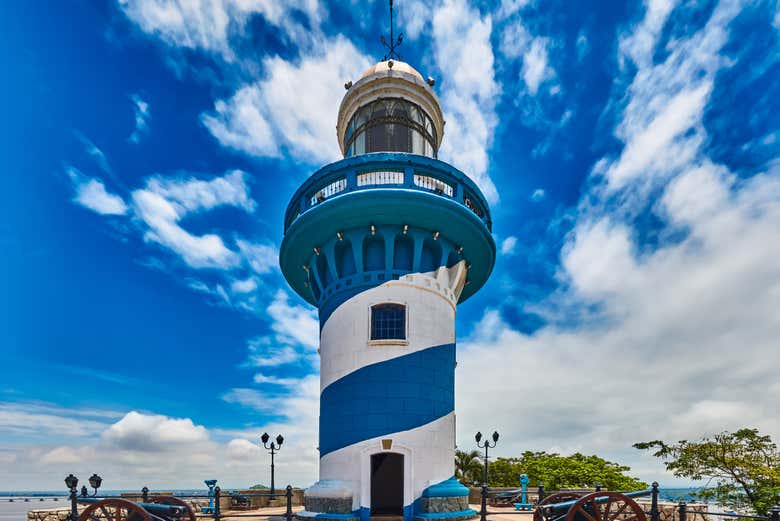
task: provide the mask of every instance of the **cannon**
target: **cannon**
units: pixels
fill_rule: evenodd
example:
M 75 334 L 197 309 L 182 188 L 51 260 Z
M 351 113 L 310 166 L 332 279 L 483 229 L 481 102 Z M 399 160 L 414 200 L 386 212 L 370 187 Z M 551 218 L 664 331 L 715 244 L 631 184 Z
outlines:
M 644 511 L 634 498 L 653 495 L 653 489 L 626 493 L 596 491 L 592 493 L 582 494 L 574 492 L 562 492 L 549 496 L 539 503 L 534 513 L 534 521 L 647 521 L 646 515 Z
M 136 502 L 120 498 L 79 497 L 77 502 L 88 505 L 78 517 L 78 521 L 192 521 L 196 521 L 194 512 L 185 502 L 178 498 L 170 496 L 157 496 L 149 498 L 148 502 Z

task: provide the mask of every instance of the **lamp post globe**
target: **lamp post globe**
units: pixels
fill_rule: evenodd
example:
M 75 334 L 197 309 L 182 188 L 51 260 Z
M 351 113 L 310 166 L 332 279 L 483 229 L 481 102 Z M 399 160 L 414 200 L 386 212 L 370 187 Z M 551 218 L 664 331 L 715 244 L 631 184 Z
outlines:
M 66 485 L 71 491 L 77 488 L 78 484 L 78 478 L 73 475 L 74 474 L 69 474 L 65 479 L 65 483 Z
M 90 486 L 95 490 L 95 494 L 97 491 L 100 487 L 102 483 L 102 478 L 94 472 L 93 474 L 89 479 Z

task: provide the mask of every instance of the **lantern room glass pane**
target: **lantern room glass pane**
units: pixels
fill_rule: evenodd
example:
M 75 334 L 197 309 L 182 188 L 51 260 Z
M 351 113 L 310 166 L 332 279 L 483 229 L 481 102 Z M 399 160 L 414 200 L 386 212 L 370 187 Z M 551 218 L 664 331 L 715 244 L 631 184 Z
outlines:
M 432 121 L 420 107 L 404 99 L 392 98 L 380 98 L 360 108 L 348 123 L 344 138 L 347 157 L 374 152 L 404 152 L 436 157 L 436 139 Z

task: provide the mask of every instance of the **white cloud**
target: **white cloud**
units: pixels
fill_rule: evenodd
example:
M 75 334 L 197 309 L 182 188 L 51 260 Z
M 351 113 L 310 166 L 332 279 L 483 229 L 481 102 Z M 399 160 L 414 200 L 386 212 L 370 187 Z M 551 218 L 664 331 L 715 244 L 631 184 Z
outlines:
M 222 396 L 225 401 L 245 406 L 260 412 L 269 413 L 274 413 L 289 419 L 295 419 L 299 417 L 304 421 L 318 416 L 320 390 L 319 385 L 319 375 L 308 375 L 297 380 L 294 393 L 283 394 L 271 393 L 264 393 L 255 389 L 243 388 L 233 388 Z M 309 437 L 315 438 L 317 433 L 315 424 L 308 425 Z
M 466 439 L 486 422 L 510 433 L 501 449 L 501 454 L 513 454 L 523 450 L 583 450 L 629 463 L 643 472 L 643 479 L 672 479 L 648 457 L 630 449 L 631 443 L 648 439 L 686 439 L 726 429 L 755 426 L 776 438 L 780 433 L 780 422 L 773 413 L 780 390 L 772 373 L 780 361 L 775 345 L 780 329 L 776 310 L 780 287 L 780 236 L 776 224 L 780 218 L 780 172 L 769 173 L 738 183 L 717 166 L 690 169 L 666 189 L 660 208 L 672 226 L 685 225 L 691 232 L 685 240 L 649 253 L 638 251 L 628 225 L 604 222 L 579 225 L 562 257 L 564 274 L 571 282 L 571 290 L 558 297 L 575 307 L 583 300 L 599 307 L 596 316 L 573 327 L 551 324 L 528 336 L 512 329 L 495 312 L 487 313 L 471 337 L 460 343 L 458 391 L 459 438 Z M 546 395 L 544 401 L 524 400 L 508 408 L 484 408 L 484 397 L 509 394 L 520 396 Z M 652 434 L 641 426 L 653 425 Z M 517 371 L 532 365 L 533 371 Z
M 261 455 L 263 451 L 257 443 L 253 443 L 245 439 L 238 438 L 229 441 L 227 445 L 227 455 L 233 460 L 237 462 L 246 462 L 254 466 Z
M 538 202 L 542 200 L 546 197 L 546 193 L 544 189 L 539 188 L 534 190 L 531 196 L 531 200 L 535 202 Z
M 295 362 L 301 359 L 301 354 L 295 349 L 288 345 L 279 346 L 274 344 L 273 339 L 267 336 L 261 336 L 252 339 L 247 343 L 248 353 L 247 365 L 258 367 L 275 367 Z
M 0 461 L 4 466 L 0 478 L 0 489 L 57 489 L 62 486 L 60 477 L 71 472 L 83 477 L 99 468 L 106 487 L 136 489 L 145 484 L 153 489 L 169 489 L 173 487 L 203 488 L 201 477 L 206 474 L 220 477 L 220 484 L 226 487 L 246 487 L 257 482 L 257 465 L 265 463 L 265 454 L 257 445 L 257 436 L 264 431 L 284 433 L 286 450 L 277 455 L 277 483 L 307 486 L 314 480 L 318 458 L 316 450 L 316 435 L 318 388 L 316 377 L 301 380 L 301 393 L 287 398 L 276 396 L 273 403 L 282 411 L 288 411 L 290 416 L 248 427 L 243 431 L 209 430 L 189 418 L 174 418 L 150 413 L 128 412 L 113 423 L 100 423 L 99 428 L 75 436 L 68 428 L 68 416 L 62 416 L 64 431 L 43 430 L 37 435 L 25 434 L 24 443 L 11 442 L 0 451 Z M 34 403 L 14 404 L 21 411 L 29 409 L 39 414 L 44 411 L 75 415 L 88 414 L 104 415 L 105 411 L 68 410 Z M 50 440 L 55 438 L 59 445 L 51 445 Z
M 531 0 L 501 0 L 501 2 L 497 13 L 497 17 L 502 19 L 507 18 L 518 12 L 527 5 L 531 4 Z
M 403 28 L 403 34 L 405 39 L 417 39 L 430 22 L 431 14 L 431 7 L 429 3 L 422 0 L 413 0 L 395 4 L 395 14 L 398 18 L 398 27 Z
M 500 47 L 499 48 L 501 52 L 506 58 L 511 59 L 519 58 L 527 51 L 529 44 L 533 38 L 520 19 L 516 21 L 507 23 L 501 33 Z
M 582 61 L 585 56 L 589 53 L 590 49 L 590 44 L 584 30 L 579 33 L 576 41 L 576 45 L 577 55 L 578 61 Z
M 116 412 L 84 410 L 74 408 L 60 408 L 37 403 L 18 403 L 0 402 L 0 433 L 25 436 L 29 438 L 57 436 L 61 439 L 72 437 L 83 437 L 95 435 L 105 427 L 107 418 L 115 418 Z
M 138 143 L 143 135 L 148 132 L 148 121 L 150 117 L 149 104 L 137 95 L 133 95 L 131 99 L 134 105 L 134 111 L 135 127 L 132 133 L 128 139 L 132 143 Z
M 301 44 L 307 42 L 310 36 L 307 26 L 317 31 L 324 12 L 317 0 L 295 0 L 280 2 L 273 0 L 206 0 L 194 2 L 181 2 L 174 0 L 118 0 L 121 9 L 143 31 L 158 38 L 169 46 L 211 52 L 231 63 L 236 57 L 232 42 L 245 36 L 245 26 L 252 16 L 260 15 L 270 24 L 282 30 L 283 35 Z M 299 23 L 296 13 L 304 14 L 306 24 Z
M 241 253 L 244 257 L 247 263 L 256 274 L 266 274 L 271 272 L 278 268 L 278 251 L 275 246 L 268 244 L 257 244 L 244 240 L 238 239 L 236 242 Z
M 279 342 L 300 345 L 313 351 L 319 347 L 319 324 L 315 310 L 307 306 L 290 304 L 288 294 L 280 289 L 276 294 L 267 311 L 273 321 L 271 326 L 276 335 Z
M 304 361 L 308 366 L 317 361 L 314 354 L 319 345 L 319 326 L 316 311 L 308 306 L 291 304 L 287 292 L 279 290 L 265 310 L 270 320 L 270 327 L 274 334 L 255 337 L 247 343 L 248 355 L 246 365 L 253 367 L 275 367 Z
M 664 24 L 673 6 L 673 2 L 663 1 L 649 2 L 644 20 L 629 34 L 622 37 L 619 46 L 619 59 L 633 61 L 637 69 L 626 91 L 627 102 L 614 134 L 626 144 L 620 157 L 607 163 L 605 173 L 609 190 L 617 190 L 636 180 L 642 179 L 641 190 L 648 190 L 680 173 L 697 155 L 706 133 L 701 121 L 703 112 L 713 88 L 715 76 L 720 69 L 731 62 L 719 52 L 728 40 L 727 26 L 739 11 L 740 2 L 725 0 L 718 4 L 704 27 L 689 37 L 676 40 L 664 60 L 657 63 L 653 62 L 653 52 Z M 640 190 L 640 186 L 633 186 L 632 190 Z
M 773 18 L 773 24 L 776 29 L 780 30 L 780 0 L 778 0 L 776 4 L 774 17 Z
M 123 199 L 116 195 L 108 192 L 103 182 L 96 178 L 90 178 L 85 176 L 74 167 L 67 167 L 67 172 L 73 184 L 75 192 L 73 200 L 76 203 L 102 215 L 123 215 L 127 213 L 128 208 Z
M 300 383 L 300 379 L 296 378 L 277 377 L 273 376 L 265 375 L 261 373 L 257 373 L 253 379 L 254 383 L 259 384 L 264 384 L 275 385 L 285 387 L 294 388 Z
M 250 197 L 244 172 L 236 170 L 207 182 L 193 178 L 177 179 L 166 179 L 155 177 L 148 180 L 145 188 L 136 190 L 132 193 L 133 205 L 136 216 L 149 228 L 143 237 L 148 241 L 156 242 L 178 254 L 192 268 L 231 268 L 240 264 L 242 257 L 227 247 L 219 235 L 212 233 L 198 236 L 190 233 L 179 224 L 182 219 L 190 213 L 208 210 L 223 205 L 239 207 L 248 212 L 254 211 L 255 202 Z
M 652 61 L 652 55 L 663 28 L 673 8 L 677 5 L 677 0 L 645 0 L 645 15 L 641 23 L 634 27 L 631 33 L 619 41 L 619 52 L 618 57 L 622 65 L 628 59 L 641 66 L 648 66 Z
M 492 20 L 490 16 L 481 17 L 479 12 L 462 0 L 446 0 L 435 9 L 432 20 L 435 61 L 443 76 L 441 98 L 447 125 L 441 151 L 442 158 L 449 161 L 472 177 L 492 204 L 498 201 L 498 192 L 488 173 L 488 151 L 492 143 L 493 131 L 497 123 L 496 108 L 500 87 L 495 79 L 494 66 L 494 57 L 490 39 L 492 28 Z
M 235 293 L 248 293 L 254 291 L 258 287 L 257 283 L 255 279 L 250 277 L 250 278 L 243 280 L 236 280 L 232 282 L 231 287 L 231 291 Z
M 97 145 L 84 135 L 76 130 L 74 133 L 76 137 L 84 146 L 86 152 L 98 165 L 106 174 L 112 175 L 112 171 L 106 156 L 102 150 Z
M 500 253 L 504 255 L 512 254 L 515 252 L 518 240 L 516 236 L 508 236 L 501 242 L 500 249 Z
M 227 100 L 217 100 L 214 111 L 201 115 L 202 122 L 223 146 L 255 156 L 268 157 L 281 157 L 285 151 L 296 159 L 310 163 L 320 163 L 341 158 L 334 129 L 339 103 L 344 93 L 343 84 L 346 79 L 355 78 L 370 65 L 370 60 L 345 38 L 339 37 L 321 42 L 316 53 L 304 55 L 296 64 L 276 56 L 267 58 L 262 62 L 266 77 L 259 82 L 242 86 Z
M 80 462 L 81 458 L 72 447 L 62 446 L 51 450 L 40 457 L 41 463 L 49 465 L 64 464 L 71 464 Z
M 549 39 L 538 37 L 533 39 L 523 57 L 523 66 L 521 74 L 524 81 L 529 92 L 532 96 L 536 95 L 541 84 L 554 76 L 554 72 L 548 64 L 548 51 Z
M 458 378 L 459 439 L 466 439 L 487 423 L 510 433 L 496 454 L 509 455 L 525 450 L 587 451 L 632 465 L 637 475 L 669 484 L 675 481 L 653 457 L 630 448 L 633 442 L 651 439 L 679 440 L 749 426 L 778 437 L 780 424 L 774 411 L 780 390 L 773 372 L 780 360 L 775 344 L 780 332 L 777 304 L 780 293 L 780 230 L 780 173 L 777 162 L 750 178 L 740 178 L 708 157 L 702 144 L 708 139 L 701 119 L 712 91 L 714 73 L 726 62 L 718 53 L 728 37 L 726 28 L 739 6 L 726 0 L 716 7 L 707 25 L 692 36 L 676 41 L 665 60 L 653 64 L 652 55 L 671 5 L 654 2 L 630 42 L 622 44 L 620 52 L 637 63 L 637 73 L 625 83 L 629 90 L 614 93 L 624 106 L 617 123 L 617 136 L 625 136 L 625 146 L 619 160 L 601 159 L 594 167 L 594 183 L 582 197 L 576 223 L 561 253 L 559 292 L 540 305 L 526 307 L 548 319 L 547 324 L 532 334 L 523 334 L 504 322 L 497 311 L 489 310 L 459 351 Z M 649 209 L 657 220 L 658 244 L 643 244 L 644 221 L 635 221 L 636 209 Z M 507 408 L 484 408 L 485 399 L 496 396 L 535 396 L 542 391 L 545 400 L 522 400 Z
M 142 414 L 132 410 L 103 433 L 103 440 L 113 447 L 123 450 L 146 452 L 157 452 L 173 446 L 178 447 L 200 443 L 209 440 L 208 432 L 203 426 L 195 425 L 190 418 L 181 419 L 171 418 L 166 416 Z

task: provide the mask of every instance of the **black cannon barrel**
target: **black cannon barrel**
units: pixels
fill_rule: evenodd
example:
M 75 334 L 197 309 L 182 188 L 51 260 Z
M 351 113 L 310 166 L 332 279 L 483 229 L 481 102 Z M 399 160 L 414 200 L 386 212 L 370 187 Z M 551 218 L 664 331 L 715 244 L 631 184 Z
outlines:
M 546 512 L 552 512 L 567 511 L 575 505 L 580 500 L 571 500 L 569 501 L 541 506 L 541 508 Z M 650 496 L 653 492 L 651 488 L 646 490 L 623 493 L 621 494 L 627 497 L 632 498 L 647 496 Z M 609 501 L 609 499 L 606 495 L 603 497 L 597 497 L 595 500 L 596 503 L 605 503 Z
M 185 513 L 186 509 L 185 507 L 177 505 L 169 505 L 154 503 L 132 502 L 134 503 L 148 512 L 158 516 L 179 517 Z M 106 498 L 90 497 L 81 497 L 77 499 L 79 503 L 90 504 L 98 503 Z

